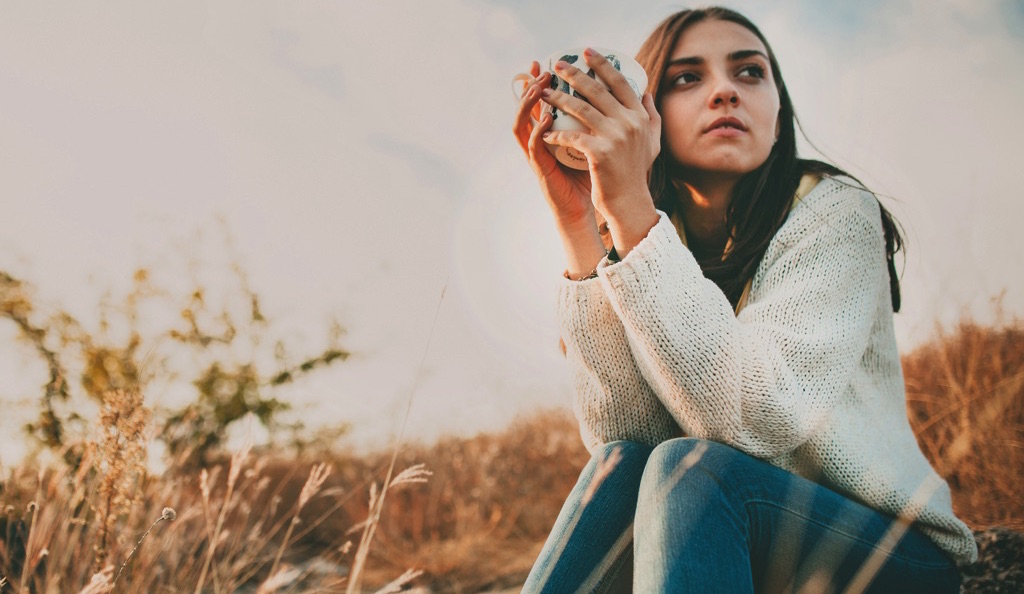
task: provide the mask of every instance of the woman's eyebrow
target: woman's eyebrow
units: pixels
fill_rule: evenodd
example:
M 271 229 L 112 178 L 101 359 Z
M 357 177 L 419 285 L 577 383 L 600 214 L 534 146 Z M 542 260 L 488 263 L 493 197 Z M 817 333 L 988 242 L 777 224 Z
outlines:
M 752 56 L 759 56 L 768 61 L 768 56 L 762 51 L 754 49 L 748 49 L 746 50 L 738 50 L 727 55 L 727 61 L 737 61 L 745 59 Z M 670 60 L 665 68 L 682 65 L 700 65 L 706 62 L 705 58 L 698 56 L 691 56 L 687 57 L 682 57 Z
M 683 57 L 670 60 L 666 66 L 667 67 L 671 67 L 679 65 L 699 65 L 704 63 L 706 59 L 696 56 L 691 57 Z
M 759 56 L 763 58 L 767 61 L 769 60 L 768 56 L 762 51 L 754 49 L 750 49 L 746 50 L 740 50 L 728 54 L 727 58 L 731 61 L 738 61 L 754 56 Z

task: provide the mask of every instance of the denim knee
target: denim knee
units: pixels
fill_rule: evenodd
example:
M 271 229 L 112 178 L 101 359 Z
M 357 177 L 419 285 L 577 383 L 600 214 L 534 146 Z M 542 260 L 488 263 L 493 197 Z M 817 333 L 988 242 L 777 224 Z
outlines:
M 652 495 L 657 491 L 686 489 L 695 483 L 695 479 L 711 479 L 725 492 L 732 491 L 730 485 L 744 480 L 739 473 L 732 472 L 733 469 L 740 470 L 747 455 L 734 448 L 717 442 L 695 438 L 677 438 L 660 443 L 649 456 L 646 469 L 641 484 L 641 500 L 646 492 Z
M 710 470 L 726 466 L 738 456 L 746 456 L 742 452 L 726 445 L 713 441 L 695 438 L 677 438 L 660 443 L 650 455 L 650 465 L 669 473 L 681 464 L 688 466 L 698 466 Z
M 690 438 L 665 441 L 653 450 L 641 481 L 634 523 L 634 552 L 639 574 L 649 577 L 641 578 L 642 591 L 665 591 L 662 578 L 682 570 L 689 575 L 695 567 L 723 563 L 722 570 L 728 573 L 750 561 L 736 562 L 746 555 L 747 520 L 742 511 L 742 502 L 736 497 L 734 485 L 741 480 L 740 462 L 745 455 L 730 447 L 710 441 Z M 721 554 L 721 558 L 708 559 L 706 554 L 708 538 L 716 542 L 715 555 Z M 720 482 L 717 477 L 723 470 L 736 477 L 729 483 Z M 745 591 L 739 588 L 724 591 Z
M 584 488 L 588 491 L 600 484 L 611 474 L 620 477 L 628 482 L 634 481 L 631 490 L 635 493 L 640 479 L 646 467 L 653 448 L 645 444 L 633 441 L 621 440 L 606 443 L 594 448 L 591 453 L 591 458 L 582 471 L 576 489 Z M 578 496 L 584 497 L 583 491 Z
M 620 440 L 605 443 L 595 448 L 591 454 L 591 459 L 597 461 L 608 460 L 616 456 L 625 461 L 642 460 L 645 465 L 654 448 L 648 445 L 638 442 L 626 440 Z

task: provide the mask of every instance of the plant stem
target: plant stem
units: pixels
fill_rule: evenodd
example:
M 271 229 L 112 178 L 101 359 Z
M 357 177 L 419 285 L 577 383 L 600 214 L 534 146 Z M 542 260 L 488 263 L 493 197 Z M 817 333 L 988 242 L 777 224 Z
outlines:
M 215 552 L 218 539 L 220 533 L 226 516 L 228 506 L 233 493 L 234 481 L 229 479 L 225 496 L 213 534 L 210 537 L 210 544 L 204 564 L 198 581 L 193 594 L 201 594 L 202 587 L 204 586 Z
M 369 546 L 380 518 L 381 511 L 397 459 L 398 453 L 404 440 L 404 436 L 416 389 L 419 384 L 424 370 L 426 358 L 430 348 L 439 313 L 447 288 L 447 278 L 435 311 L 427 341 L 409 396 L 398 438 L 395 444 L 390 462 L 381 491 L 372 509 L 368 510 L 368 520 L 355 555 L 355 559 L 349 575 L 346 594 L 356 594 L 361 582 L 363 569 L 369 552 Z
M 120 567 L 111 585 L 111 591 L 112 591 L 123 571 L 130 561 L 135 552 L 139 549 L 141 545 L 153 528 L 166 518 L 163 514 L 161 517 L 157 519 L 141 537 L 134 548 L 130 552 Z

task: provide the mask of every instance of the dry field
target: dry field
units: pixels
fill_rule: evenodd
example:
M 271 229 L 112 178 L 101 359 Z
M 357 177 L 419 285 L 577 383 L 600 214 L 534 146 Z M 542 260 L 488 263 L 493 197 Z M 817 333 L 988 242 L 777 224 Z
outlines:
M 130 593 L 324 592 L 399 591 L 400 585 L 386 585 L 396 579 L 439 592 L 484 592 L 520 584 L 586 458 L 573 420 L 563 412 L 546 412 L 515 423 L 503 433 L 402 448 L 393 465 L 391 453 L 355 458 L 340 453 L 284 458 L 257 451 L 235 453 L 205 469 L 178 463 L 161 476 L 148 476 L 140 464 L 146 412 L 139 398 L 120 392 L 109 399 L 101 432 L 76 468 L 41 469 L 32 463 L 4 471 L 0 500 L 5 512 L 0 524 L 0 592 L 67 593 L 112 591 Z M 994 328 L 967 323 L 904 356 L 909 415 L 923 450 L 952 485 L 957 512 L 976 529 L 999 525 L 1024 530 L 1024 438 L 1024 329 L 1019 325 Z

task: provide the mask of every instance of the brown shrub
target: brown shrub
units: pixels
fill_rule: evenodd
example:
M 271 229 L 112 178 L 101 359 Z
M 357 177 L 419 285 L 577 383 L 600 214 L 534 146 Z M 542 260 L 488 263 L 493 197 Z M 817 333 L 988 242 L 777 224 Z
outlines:
M 466 438 L 445 438 L 432 445 L 409 445 L 399 453 L 397 468 L 405 468 L 422 461 L 433 474 L 425 484 L 391 491 L 375 536 L 365 574 L 366 587 L 379 587 L 408 567 L 425 570 L 418 582 L 429 583 L 435 592 L 474 592 L 521 583 L 588 456 L 580 440 L 575 420 L 566 411 L 546 411 L 516 422 L 503 432 Z M 346 532 L 367 517 L 367 493 L 370 483 L 383 481 L 390 453 L 360 457 L 338 454 L 332 461 L 335 471 L 330 480 L 344 493 L 334 502 L 326 498 L 310 502 L 308 512 L 313 519 L 326 514 L 293 548 L 297 551 L 344 544 L 347 539 L 359 540 Z M 265 473 L 283 478 L 282 494 L 297 491 L 301 477 L 289 475 L 290 461 L 269 464 Z
M 968 321 L 962 323 L 951 333 L 941 332 L 938 337 L 903 357 L 907 397 L 908 416 L 923 451 L 951 487 L 956 513 L 976 530 L 999 525 L 1024 530 L 1024 500 L 1020 495 L 1024 488 L 1024 330 L 1021 326 L 987 327 Z

